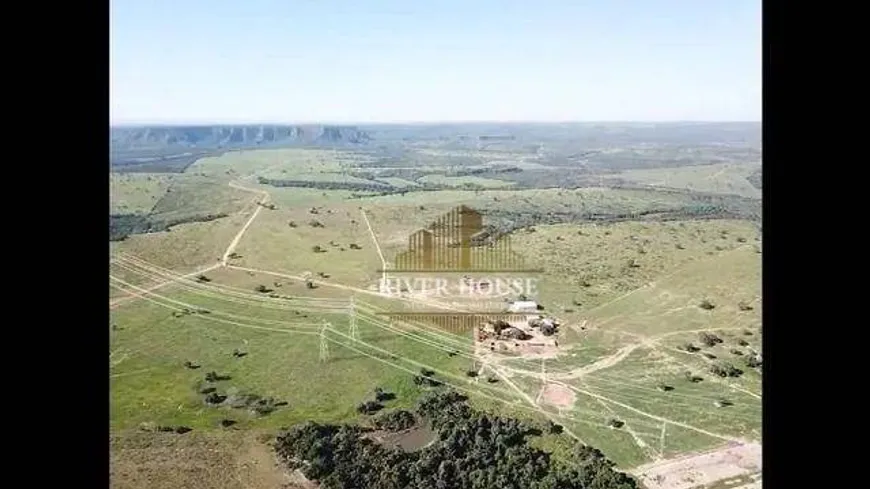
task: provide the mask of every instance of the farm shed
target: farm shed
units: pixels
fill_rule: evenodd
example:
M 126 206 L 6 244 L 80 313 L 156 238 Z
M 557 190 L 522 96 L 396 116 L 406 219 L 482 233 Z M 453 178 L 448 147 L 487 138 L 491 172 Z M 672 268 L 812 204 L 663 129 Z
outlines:
M 508 309 L 509 312 L 522 313 L 534 313 L 538 311 L 538 304 L 533 301 L 516 301 L 511 303 Z

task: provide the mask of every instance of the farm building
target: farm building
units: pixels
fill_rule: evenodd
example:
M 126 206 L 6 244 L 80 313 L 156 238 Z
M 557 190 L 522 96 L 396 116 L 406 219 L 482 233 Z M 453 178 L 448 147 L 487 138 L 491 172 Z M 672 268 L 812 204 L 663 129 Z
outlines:
M 520 313 L 534 313 L 538 311 L 538 304 L 533 301 L 515 301 L 510 304 L 509 309 L 508 307 L 509 312 Z

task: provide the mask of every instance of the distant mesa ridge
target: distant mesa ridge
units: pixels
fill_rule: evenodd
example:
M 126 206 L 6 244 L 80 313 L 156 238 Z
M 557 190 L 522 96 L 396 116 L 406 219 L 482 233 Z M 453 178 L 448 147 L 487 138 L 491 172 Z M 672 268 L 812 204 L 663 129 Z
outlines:
M 365 144 L 371 140 L 370 135 L 354 126 L 324 125 L 207 125 L 191 126 L 164 126 L 116 127 L 111 129 L 111 145 L 116 148 L 169 147 L 215 148 L 289 144 Z

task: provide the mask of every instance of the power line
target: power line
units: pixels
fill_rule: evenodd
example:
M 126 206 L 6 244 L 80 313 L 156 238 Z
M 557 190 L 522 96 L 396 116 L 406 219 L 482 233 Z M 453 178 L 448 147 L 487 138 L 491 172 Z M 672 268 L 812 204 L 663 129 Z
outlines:
M 351 296 L 350 301 L 349 311 L 350 319 L 349 336 L 354 340 L 358 340 L 358 335 L 356 319 L 356 310 L 354 300 L 354 296 Z
M 320 333 L 320 361 L 323 362 L 327 361 L 329 356 L 328 345 L 326 337 L 326 330 L 330 327 L 329 323 L 324 322 Z

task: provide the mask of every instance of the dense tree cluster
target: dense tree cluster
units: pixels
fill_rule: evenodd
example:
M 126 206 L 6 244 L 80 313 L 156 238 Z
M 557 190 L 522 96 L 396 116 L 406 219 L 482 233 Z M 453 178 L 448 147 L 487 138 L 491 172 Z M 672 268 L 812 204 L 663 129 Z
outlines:
M 743 371 L 737 368 L 731 364 L 727 362 L 721 362 L 723 363 L 711 365 L 709 369 L 710 372 L 720 377 L 738 377 L 743 374 Z
M 397 410 L 384 413 L 379 415 L 373 420 L 374 424 L 378 429 L 394 432 L 406 430 L 415 426 L 417 421 L 413 413 L 405 410 Z
M 359 182 L 349 181 L 320 181 L 304 180 L 282 179 L 270 179 L 262 177 L 258 177 L 258 182 L 263 185 L 269 185 L 277 187 L 289 187 L 310 188 L 326 190 L 346 190 L 369 191 L 382 191 L 393 190 L 393 187 L 386 183 L 374 181 Z
M 760 355 L 750 355 L 746 360 L 746 365 L 750 368 L 757 368 L 762 366 L 762 359 Z
M 614 469 L 614 464 L 592 447 L 577 445 L 569 461 L 561 462 L 552 459 L 548 453 L 528 445 L 527 438 L 541 433 L 540 429 L 516 419 L 499 417 L 473 410 L 466 402 L 465 397 L 453 391 L 430 391 L 417 405 L 416 415 L 428 421 L 438 437 L 435 442 L 416 452 L 382 446 L 367 436 L 367 429 L 357 426 L 332 426 L 309 422 L 292 428 L 278 437 L 275 450 L 291 468 L 300 468 L 308 479 L 317 480 L 323 489 L 453 489 L 634 489 L 638 486 L 634 479 Z
M 705 346 L 712 347 L 723 342 L 723 340 L 719 337 L 714 334 L 709 333 L 705 332 L 699 333 L 699 339 Z
M 131 235 L 165 231 L 176 225 L 198 222 L 207 222 L 225 217 L 229 214 L 223 213 L 214 214 L 208 213 L 200 213 L 168 219 L 157 214 L 144 215 L 142 214 L 114 214 L 109 216 L 109 227 L 110 241 L 122 241 Z

